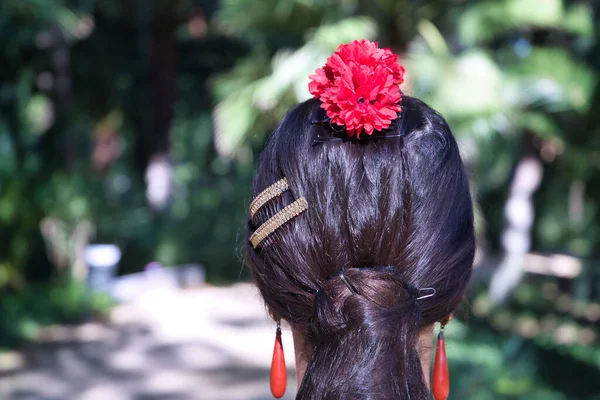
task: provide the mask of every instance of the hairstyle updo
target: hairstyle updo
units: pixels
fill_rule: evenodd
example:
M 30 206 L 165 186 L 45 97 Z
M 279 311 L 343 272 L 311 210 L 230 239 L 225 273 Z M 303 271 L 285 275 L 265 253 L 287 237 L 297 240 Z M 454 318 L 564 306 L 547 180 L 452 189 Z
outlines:
M 419 100 L 403 94 L 400 105 L 402 110 L 384 138 L 371 137 L 314 143 L 329 128 L 313 123 L 325 118 L 319 100 L 313 99 L 300 104 L 291 110 L 269 138 L 258 165 L 254 182 L 254 196 L 285 176 L 290 189 L 260 209 L 248 223 L 247 239 L 264 222 L 298 198 L 305 197 L 308 203 L 307 210 L 278 229 L 255 249 L 247 240 L 247 264 L 268 308 L 302 334 L 310 350 L 308 366 L 296 399 L 430 399 L 418 353 L 418 338 L 421 330 L 438 321 L 445 321 L 461 302 L 471 274 L 475 248 L 472 205 L 468 179 L 455 139 L 443 117 Z M 418 301 L 418 288 L 435 288 L 435 295 Z

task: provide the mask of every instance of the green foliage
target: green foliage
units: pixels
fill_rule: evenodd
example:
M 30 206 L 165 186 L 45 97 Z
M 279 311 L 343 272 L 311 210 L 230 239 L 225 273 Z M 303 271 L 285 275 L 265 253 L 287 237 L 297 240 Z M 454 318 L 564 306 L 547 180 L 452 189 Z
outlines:
M 600 317 L 600 303 L 579 299 L 559 288 L 559 282 L 554 278 L 530 277 L 520 285 L 510 302 L 500 308 L 492 307 L 484 287 L 480 285 L 473 290 L 473 315 L 466 323 L 455 321 L 448 326 L 448 358 L 453 360 L 451 376 L 454 380 L 453 393 L 459 398 L 498 399 L 594 399 L 600 389 L 600 351 L 594 342 L 600 333 L 597 322 Z
M 230 67 L 235 59 L 246 52 L 244 45 L 232 42 L 216 31 L 202 40 L 195 39 L 183 22 L 192 8 L 201 5 L 206 13 L 215 7 L 207 2 L 125 2 L 97 1 L 94 8 L 89 1 L 52 1 L 44 2 L 8 1 L 0 11 L 0 75 L 0 283 L 0 287 L 24 288 L 28 282 L 48 279 L 51 274 L 70 275 L 78 250 L 72 243 L 92 241 L 117 243 L 123 250 L 122 272 L 140 271 L 148 261 L 157 260 L 169 265 L 190 262 L 201 262 L 207 265 L 212 280 L 232 279 L 240 275 L 241 261 L 232 248 L 243 226 L 243 215 L 250 178 L 249 158 L 245 165 L 233 165 L 217 157 L 213 151 L 211 111 L 213 103 L 208 87 L 209 77 Z M 180 70 L 175 79 L 176 103 L 163 106 L 175 109 L 170 135 L 159 147 L 145 137 L 150 135 L 149 118 L 156 104 L 149 103 L 148 73 L 153 67 L 150 57 L 153 24 L 167 28 L 174 22 L 181 27 L 174 42 L 180 55 Z M 146 162 L 161 151 L 169 151 L 173 166 L 172 201 L 165 210 L 152 210 L 147 203 L 144 178 Z M 93 226 L 88 238 L 77 229 L 90 220 Z M 46 257 L 48 245 L 58 252 Z M 64 260 L 65 265 L 56 265 L 57 255 Z M 47 222 L 51 228 L 49 233 L 41 229 Z M 138 34 L 124 34 L 128 29 Z M 139 19 L 129 18 L 134 13 Z
M 91 316 L 105 316 L 113 305 L 112 300 L 107 295 L 97 294 L 88 294 L 85 284 L 72 280 L 60 283 L 31 285 L 30 290 L 19 292 L 5 293 L 0 298 L 0 348 L 20 345 L 24 342 L 36 339 L 43 327 L 54 324 L 70 324 L 81 323 Z
M 295 50 L 281 49 L 275 53 L 270 62 L 266 53 L 259 51 L 255 52 L 249 60 L 241 62 L 236 69 L 217 80 L 214 88 L 223 100 L 215 107 L 215 140 L 216 148 L 223 157 L 231 158 L 239 152 L 243 155 L 250 151 L 245 142 L 251 132 L 256 133 L 250 140 L 262 143 L 266 134 L 298 100 L 307 98 L 308 77 L 314 70 L 316 65 L 324 63 L 327 57 L 334 51 L 338 44 L 363 37 L 372 39 L 376 30 L 372 19 L 361 17 L 351 17 L 332 24 L 326 24 L 313 29 L 304 45 Z

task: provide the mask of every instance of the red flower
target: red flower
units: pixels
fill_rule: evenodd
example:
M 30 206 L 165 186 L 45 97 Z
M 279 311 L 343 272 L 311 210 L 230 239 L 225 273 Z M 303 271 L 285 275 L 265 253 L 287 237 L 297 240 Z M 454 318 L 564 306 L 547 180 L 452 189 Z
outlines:
M 388 128 L 401 110 L 399 104 L 401 97 L 399 86 L 403 81 L 404 67 L 398 63 L 398 57 L 388 49 L 378 49 L 378 43 L 363 39 L 349 44 L 342 44 L 327 61 L 324 67 L 316 69 L 315 74 L 310 75 L 309 91 L 316 98 L 321 100 L 321 106 L 326 112 L 332 123 L 345 127 L 349 136 L 359 135 L 363 130 L 370 135 L 376 130 L 382 130 Z

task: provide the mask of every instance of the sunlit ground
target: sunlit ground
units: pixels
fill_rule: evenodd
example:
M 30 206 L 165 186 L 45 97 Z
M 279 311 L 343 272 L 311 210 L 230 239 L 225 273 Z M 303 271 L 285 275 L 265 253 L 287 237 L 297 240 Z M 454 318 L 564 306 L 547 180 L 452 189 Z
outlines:
M 32 345 L 23 352 L 6 353 L 0 357 L 0 399 L 21 400 L 148 400 L 153 399 L 176 400 L 203 399 L 212 400 L 271 399 L 269 388 L 269 371 L 275 335 L 275 325 L 268 317 L 255 289 L 246 283 L 225 287 L 204 286 L 196 289 L 182 290 L 161 289 L 148 292 L 133 302 L 118 306 L 113 310 L 108 324 L 91 323 L 75 328 L 53 327 L 45 331 L 40 342 Z M 289 381 L 286 399 L 295 398 L 295 372 L 293 368 L 293 346 L 290 332 L 284 328 L 283 342 L 289 370 Z

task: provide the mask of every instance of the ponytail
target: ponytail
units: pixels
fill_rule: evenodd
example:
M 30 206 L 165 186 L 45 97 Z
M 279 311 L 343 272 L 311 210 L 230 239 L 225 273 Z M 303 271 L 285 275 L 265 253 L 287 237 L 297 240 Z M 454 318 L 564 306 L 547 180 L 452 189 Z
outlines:
M 315 295 L 314 314 L 307 337 L 312 349 L 312 355 L 296 399 L 426 399 L 428 394 L 417 348 L 421 317 L 421 308 L 417 290 L 401 282 L 396 267 L 379 267 L 375 268 L 351 268 L 343 272 L 348 285 L 337 274 Z

